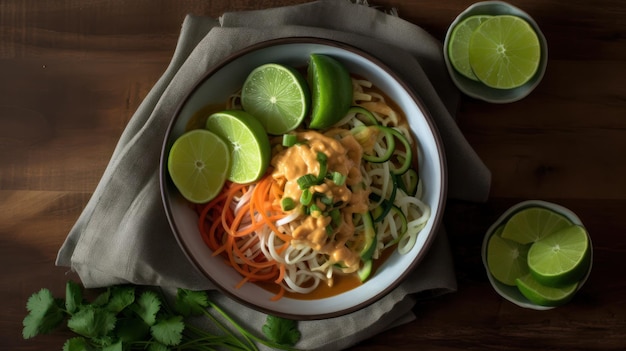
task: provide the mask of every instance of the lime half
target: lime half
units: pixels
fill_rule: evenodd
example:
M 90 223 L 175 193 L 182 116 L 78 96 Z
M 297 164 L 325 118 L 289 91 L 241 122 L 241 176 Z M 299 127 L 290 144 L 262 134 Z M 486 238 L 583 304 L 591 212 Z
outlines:
M 517 286 L 522 295 L 535 304 L 543 306 L 559 306 L 569 301 L 574 295 L 578 287 L 578 283 L 574 283 L 561 287 L 556 288 L 543 285 L 534 279 L 532 275 L 529 274 L 516 280 Z
M 471 67 L 469 59 L 469 45 L 471 37 L 474 32 L 483 22 L 492 17 L 487 15 L 475 15 L 466 18 L 457 24 L 452 30 L 448 46 L 448 57 L 450 62 L 457 72 L 470 79 L 477 81 L 478 80 Z
M 515 213 L 506 223 L 501 236 L 506 239 L 512 240 L 522 244 L 526 244 L 538 241 L 548 235 L 559 231 L 574 224 L 564 216 L 546 208 L 540 207 L 528 207 Z
M 518 87 L 526 83 L 538 70 L 541 52 L 538 36 L 530 24 L 523 19 L 516 16 L 506 15 L 499 15 L 486 20 L 474 31 L 469 43 L 469 60 L 472 70 L 479 80 L 488 86 L 501 89 L 509 89 Z
M 311 87 L 312 101 L 311 119 L 308 127 L 314 129 L 322 129 L 330 127 L 345 117 L 352 104 L 353 94 L 352 80 L 349 72 L 341 62 L 334 58 L 326 55 L 316 54 L 310 55 L 310 61 L 308 69 L 308 79 Z
M 304 76 L 292 67 L 272 63 L 262 65 L 254 69 L 248 76 L 243 85 L 241 95 L 241 102 L 244 110 L 260 120 L 267 133 L 277 135 L 286 133 L 296 128 L 302 123 L 308 112 L 310 103 L 310 92 Z
M 246 112 L 241 110 L 227 110 L 210 115 L 206 122 L 206 129 L 221 137 L 226 143 L 231 160 L 231 166 L 228 175 L 228 179 L 233 182 L 243 184 L 249 183 L 257 180 L 264 174 L 269 164 L 271 153 L 269 138 L 262 125 L 257 119 Z
M 520 244 L 516 242 L 499 237 L 504 227 L 500 226 L 489 240 L 487 250 L 487 263 L 489 271 L 493 277 L 502 283 L 511 286 L 515 286 L 517 279 L 529 273 L 527 262 L 527 253 L 529 249 L 529 245 Z
M 222 189 L 228 173 L 230 162 L 230 156 L 226 143 L 215 134 L 203 129 L 198 129 L 187 132 L 176 139 L 170 150 L 168 158 L 168 171 L 175 185 L 182 195 L 188 200 L 195 203 L 204 203 L 213 199 Z
M 571 284 L 583 278 L 589 268 L 590 262 L 590 244 L 587 232 L 584 227 L 577 225 L 573 225 L 555 233 L 549 235 L 533 244 L 528 253 L 528 264 L 531 272 L 534 278 L 543 285 L 556 287 Z

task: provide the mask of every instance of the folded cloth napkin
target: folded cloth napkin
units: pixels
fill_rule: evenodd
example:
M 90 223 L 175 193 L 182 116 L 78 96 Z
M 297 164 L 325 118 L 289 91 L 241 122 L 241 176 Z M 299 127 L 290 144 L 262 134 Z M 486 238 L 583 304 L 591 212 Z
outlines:
M 78 274 L 85 287 L 99 287 L 128 283 L 159 286 L 171 292 L 177 287 L 201 290 L 215 290 L 214 286 L 193 267 L 179 248 L 167 222 L 160 198 L 158 171 L 161 144 L 168 124 L 179 102 L 211 67 L 227 56 L 249 45 L 274 38 L 296 36 L 327 38 L 351 44 L 377 57 L 397 72 L 419 95 L 438 126 L 447 155 L 449 175 L 449 197 L 471 201 L 482 201 L 487 198 L 490 184 L 490 173 L 463 137 L 453 118 L 459 98 L 458 92 L 451 84 L 443 63 L 441 44 L 421 28 L 399 18 L 369 7 L 342 0 L 324 0 L 299 5 L 247 12 L 227 13 L 218 19 L 189 15 L 184 21 L 178 43 L 169 66 L 131 118 L 93 195 L 59 251 L 56 264 L 69 267 Z M 348 347 L 377 333 L 415 318 L 411 311 L 418 298 L 456 291 L 456 283 L 452 259 L 445 232 L 442 228 L 426 257 L 405 282 L 375 304 L 346 316 L 320 321 L 303 321 L 298 325 L 303 337 L 296 347 L 303 349 L 339 350 Z M 216 291 L 211 291 L 211 297 L 251 330 L 258 329 L 264 323 L 265 315 L 243 306 Z

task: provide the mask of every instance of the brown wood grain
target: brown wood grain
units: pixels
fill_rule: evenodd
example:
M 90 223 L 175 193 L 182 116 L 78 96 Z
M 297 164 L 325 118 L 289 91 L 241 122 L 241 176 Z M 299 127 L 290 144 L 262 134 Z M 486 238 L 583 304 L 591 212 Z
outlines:
M 362 342 L 354 350 L 622 350 L 626 348 L 626 227 L 626 44 L 626 3 L 620 0 L 572 1 L 519 0 L 510 2 L 529 12 L 541 26 L 550 46 L 548 69 L 540 86 L 525 100 L 499 106 L 464 97 L 457 116 L 461 130 L 493 173 L 491 198 L 484 205 L 449 200 L 444 220 L 451 240 L 459 286 L 457 293 L 421 302 L 414 309 L 418 319 Z M 28 296 L 44 287 L 62 295 L 66 280 L 77 277 L 54 265 L 55 254 L 90 197 L 128 120 L 170 62 L 184 16 L 189 13 L 216 17 L 226 11 L 248 10 L 302 3 L 306 0 L 214 1 L 191 1 L 1 0 L 0 5 L 0 267 L 0 350 L 59 350 L 71 334 L 66 330 L 24 341 L 20 335 Z M 543 312 L 524 310 L 504 301 L 490 288 L 480 258 L 481 237 L 492 222 L 510 206 L 525 199 L 541 199 L 560 203 L 578 213 L 591 234 L 594 246 L 594 264 L 591 277 L 579 294 L 566 306 Z M 371 0 L 369 4 L 397 8 L 402 18 L 419 25 L 441 40 L 454 17 L 473 2 L 466 0 Z

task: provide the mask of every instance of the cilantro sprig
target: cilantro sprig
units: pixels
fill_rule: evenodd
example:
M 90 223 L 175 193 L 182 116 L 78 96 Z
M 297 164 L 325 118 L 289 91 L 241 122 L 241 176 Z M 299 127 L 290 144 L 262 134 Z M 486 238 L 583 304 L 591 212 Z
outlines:
M 63 347 L 64 351 L 100 350 L 107 351 L 138 350 L 158 351 L 173 350 L 209 350 L 222 349 L 245 350 L 258 350 L 258 343 L 274 349 L 287 350 L 297 350 L 293 347 L 301 337 L 296 321 L 268 315 L 262 329 L 265 339 L 244 328 L 211 300 L 206 292 L 178 289 L 173 308 L 167 305 L 164 297 L 158 289 L 131 285 L 110 287 L 88 302 L 83 296 L 83 289 L 78 283 L 67 281 L 65 299 L 55 298 L 48 289 L 42 289 L 29 297 L 26 306 L 28 313 L 23 321 L 23 337 L 27 339 L 52 332 L 66 320 L 67 327 L 78 335 L 67 340 Z M 185 322 L 185 319 L 192 316 L 205 316 L 222 332 L 218 336 Z

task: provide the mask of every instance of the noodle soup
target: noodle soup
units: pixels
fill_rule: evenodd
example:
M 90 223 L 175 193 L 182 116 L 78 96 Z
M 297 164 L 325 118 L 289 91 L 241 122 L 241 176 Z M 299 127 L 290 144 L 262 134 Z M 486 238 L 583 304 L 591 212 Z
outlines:
M 293 145 L 280 144 L 284 137 L 273 137 L 271 167 L 260 181 L 250 184 L 228 183 L 218 198 L 197 208 L 200 218 L 200 234 L 214 255 L 221 254 L 227 263 L 242 275 L 241 283 L 254 282 L 275 293 L 274 300 L 286 294 L 296 299 L 311 296 L 331 296 L 353 288 L 366 281 L 376 263 L 393 250 L 408 252 L 430 216 L 430 208 L 421 201 L 423 185 L 418 176 L 418 165 L 413 153 L 416 143 L 408 129 L 404 115 L 394 102 L 366 79 L 352 76 L 353 105 L 344 118 L 333 126 L 322 130 L 307 129 L 305 124 L 288 134 L 294 138 Z M 208 105 L 193 116 L 189 129 L 201 126 L 220 106 Z M 224 106 L 227 110 L 241 109 L 239 94 L 234 94 Z M 311 176 L 317 179 L 307 186 L 301 184 Z M 289 199 L 292 209 L 279 205 Z
M 301 68 L 311 53 L 329 54 L 345 64 L 352 75 L 354 96 L 353 107 L 343 120 L 330 128 L 314 131 L 306 129 L 306 124 L 292 132 L 297 142 L 288 146 L 281 143 L 281 137 L 272 138 L 272 161 L 267 173 L 255 184 L 226 184 L 222 198 L 211 203 L 190 207 L 167 182 L 167 174 L 162 174 L 165 211 L 181 247 L 194 265 L 224 292 L 241 302 L 265 312 L 301 319 L 317 319 L 348 313 L 375 301 L 397 286 L 421 259 L 428 248 L 441 219 L 445 189 L 445 165 L 439 139 L 430 120 L 420 107 L 419 102 L 404 85 L 378 62 L 355 49 L 324 41 L 300 44 L 301 39 L 292 39 L 245 50 L 210 72 L 182 104 L 169 130 L 163 153 L 167 156 L 167 145 L 186 130 L 202 124 L 202 119 L 215 110 L 240 108 L 237 95 L 246 74 L 262 63 L 278 62 Z M 303 188 L 298 185 L 298 180 L 307 175 L 313 175 L 318 181 Z M 287 210 L 280 205 L 285 196 L 295 200 L 296 206 Z

